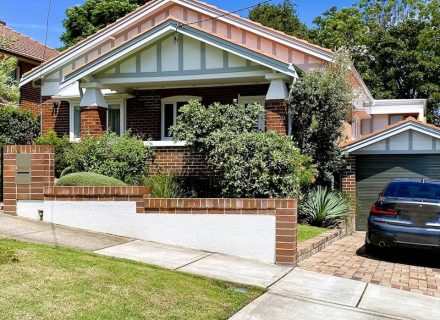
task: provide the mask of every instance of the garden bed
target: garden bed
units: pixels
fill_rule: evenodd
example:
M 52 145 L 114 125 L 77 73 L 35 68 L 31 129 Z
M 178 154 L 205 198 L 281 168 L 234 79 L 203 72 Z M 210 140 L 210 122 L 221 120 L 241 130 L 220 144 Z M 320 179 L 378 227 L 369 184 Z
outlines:
M 33 244 L 5 239 L 0 241 L 0 307 L 3 319 L 109 319 L 113 318 L 126 319 L 227 319 L 262 293 L 261 289 L 228 283 L 167 270 L 131 261 L 104 257 L 71 249 Z
M 298 243 L 297 248 L 298 258 L 298 262 L 300 262 L 319 252 L 332 244 L 336 241 L 346 236 L 347 234 L 347 228 L 345 223 L 340 223 L 336 229 L 332 229 L 318 228 L 305 225 L 298 225 Z M 309 236 L 314 234 L 316 234 L 315 236 L 311 237 Z

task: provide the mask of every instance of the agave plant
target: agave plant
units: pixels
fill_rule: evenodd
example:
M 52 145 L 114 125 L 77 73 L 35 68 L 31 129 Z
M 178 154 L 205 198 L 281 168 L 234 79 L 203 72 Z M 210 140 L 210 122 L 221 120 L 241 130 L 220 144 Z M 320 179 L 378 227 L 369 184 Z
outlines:
M 301 214 L 309 224 L 317 226 L 329 226 L 336 222 L 336 220 L 345 219 L 349 213 L 349 200 L 340 193 L 339 192 L 330 190 L 325 187 L 318 186 L 318 187 L 311 191 L 305 198 L 300 208 Z

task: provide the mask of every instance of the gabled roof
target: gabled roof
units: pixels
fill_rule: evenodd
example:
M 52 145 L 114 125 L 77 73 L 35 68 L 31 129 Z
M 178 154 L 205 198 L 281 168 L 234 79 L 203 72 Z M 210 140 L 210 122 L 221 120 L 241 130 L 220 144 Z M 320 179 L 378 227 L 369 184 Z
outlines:
M 344 143 L 342 147 L 346 153 L 350 153 L 363 148 L 408 130 L 413 130 L 429 135 L 438 139 L 440 139 L 440 127 L 417 120 L 412 117 L 406 119 L 391 125 L 385 127 L 381 129 L 371 133 L 363 136 L 358 139 Z
M 67 74 L 60 88 L 64 88 L 81 78 L 106 66 L 106 65 L 124 57 L 132 54 L 146 43 L 154 41 L 169 32 L 175 32 L 176 28 L 181 22 L 169 18 L 168 20 L 156 26 L 144 33 L 124 43 L 108 52 L 97 57 L 85 65 L 79 67 Z M 247 48 L 243 46 L 238 46 L 232 41 L 219 37 L 215 37 L 194 25 L 176 29 L 177 32 L 212 45 L 265 66 L 293 77 L 297 79 L 297 72 L 293 66 L 287 63 L 284 63 L 278 60 L 273 56 L 264 52 Z
M 7 39 L 12 39 L 14 40 L 10 47 L 0 47 L 0 51 L 3 51 L 13 55 L 19 56 L 40 62 L 47 61 L 52 59 L 60 54 L 60 52 L 45 46 L 39 42 L 24 35 L 6 26 L 7 25 L 0 24 L 0 37 L 3 37 Z
M 221 10 L 216 7 L 197 0 L 156 0 L 147 3 L 124 17 L 119 19 L 114 23 L 109 25 L 70 48 L 63 52 L 58 56 L 25 74 L 22 80 L 22 84 L 29 82 L 59 66 L 73 56 L 79 55 L 90 49 L 94 43 L 99 43 L 139 22 L 142 18 L 152 13 L 172 5 L 177 5 L 194 10 L 207 17 L 216 18 L 216 20 L 228 24 L 237 28 L 251 32 L 266 38 L 275 43 L 286 45 L 293 49 L 309 54 L 324 61 L 333 61 L 333 54 L 331 50 L 309 43 L 308 42 L 261 25 L 250 20 L 241 17 L 235 14 L 230 14 L 226 11 Z

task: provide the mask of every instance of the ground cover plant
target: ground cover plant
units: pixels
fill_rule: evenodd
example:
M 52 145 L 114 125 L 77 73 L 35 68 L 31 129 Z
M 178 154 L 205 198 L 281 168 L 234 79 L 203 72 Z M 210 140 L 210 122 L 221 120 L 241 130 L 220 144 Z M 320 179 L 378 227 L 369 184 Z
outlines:
M 163 269 L 136 262 L 106 257 L 71 249 L 33 244 L 11 240 L 1 239 L 0 244 L 0 252 L 8 252 L 4 255 L 0 254 L 0 301 L 1 319 L 157 319 L 227 319 L 262 293 L 263 289 L 242 286 Z

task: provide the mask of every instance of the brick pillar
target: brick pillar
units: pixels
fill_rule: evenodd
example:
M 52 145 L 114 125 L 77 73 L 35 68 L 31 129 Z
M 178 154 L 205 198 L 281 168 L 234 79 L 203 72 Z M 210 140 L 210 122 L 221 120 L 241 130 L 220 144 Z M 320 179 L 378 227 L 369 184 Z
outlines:
M 285 100 L 266 100 L 266 131 L 275 131 L 282 134 L 287 134 L 287 123 L 288 123 L 286 106 L 285 104 Z
M 342 192 L 348 195 L 352 201 L 350 210 L 351 218 L 349 219 L 347 229 L 350 233 L 355 231 L 355 226 L 356 204 L 356 156 L 350 155 L 346 163 L 346 169 L 342 173 Z
M 44 187 L 54 185 L 54 175 L 55 167 L 54 146 L 23 145 L 17 146 L 3 146 L 4 155 L 3 159 L 3 178 L 4 212 L 9 214 L 16 215 L 17 211 L 17 200 L 44 200 Z
M 84 137 L 88 135 L 97 136 L 102 134 L 106 131 L 107 127 L 107 109 L 102 107 L 92 106 L 87 107 L 81 107 L 80 116 L 80 136 Z

